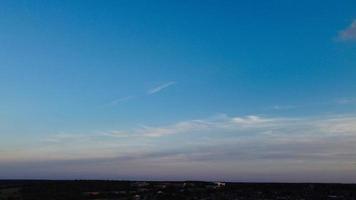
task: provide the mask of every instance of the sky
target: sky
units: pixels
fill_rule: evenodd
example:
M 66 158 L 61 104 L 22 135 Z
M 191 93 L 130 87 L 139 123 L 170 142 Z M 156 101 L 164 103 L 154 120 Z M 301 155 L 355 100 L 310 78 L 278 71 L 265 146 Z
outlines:
M 199 0 L 187 1 L 133 0 L 82 1 L 76 0 L 46 1 L 2 0 L 0 4 L 0 178 L 33 179 L 106 179 L 149 180 L 186 180 L 288 182 L 356 182 L 356 2 L 352 0 L 335 0 L 313 1 L 299 0 L 243 1 Z

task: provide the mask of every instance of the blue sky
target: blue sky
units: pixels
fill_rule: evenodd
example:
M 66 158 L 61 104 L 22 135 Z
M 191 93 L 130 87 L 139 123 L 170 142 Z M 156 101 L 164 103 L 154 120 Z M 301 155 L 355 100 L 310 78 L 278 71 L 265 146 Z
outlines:
M 287 181 L 356 182 L 355 144 L 356 138 L 356 1 L 244 1 L 0 1 L 0 178 L 105 178 L 128 179 L 183 179 L 249 181 Z

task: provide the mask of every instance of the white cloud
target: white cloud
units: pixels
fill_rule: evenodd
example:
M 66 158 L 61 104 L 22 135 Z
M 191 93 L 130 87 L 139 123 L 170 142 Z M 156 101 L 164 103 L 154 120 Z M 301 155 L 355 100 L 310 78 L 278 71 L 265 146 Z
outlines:
M 254 126 L 271 122 L 275 121 L 277 119 L 267 118 L 263 118 L 258 116 L 252 115 L 244 117 L 236 117 L 232 118 L 232 121 L 236 123 L 238 125 L 244 126 L 245 125 L 249 125 Z
M 345 29 L 339 32 L 338 38 L 343 41 L 347 41 L 356 40 L 356 19 L 354 19 L 352 23 Z
M 176 84 L 176 82 L 172 81 L 165 83 L 155 87 L 147 91 L 147 94 L 151 95 L 159 92 L 167 88 Z

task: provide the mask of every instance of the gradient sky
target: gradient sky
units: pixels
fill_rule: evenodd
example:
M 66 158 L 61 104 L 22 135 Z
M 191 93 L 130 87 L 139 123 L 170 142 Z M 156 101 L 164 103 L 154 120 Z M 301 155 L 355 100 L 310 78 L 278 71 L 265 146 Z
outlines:
M 190 1 L 108 1 L 24 1 L 2 0 L 0 4 L 0 178 L 109 179 L 192 180 L 320 182 L 356 182 L 356 2 L 352 0 L 297 1 L 291 0 L 253 1 L 222 1 L 218 0 Z

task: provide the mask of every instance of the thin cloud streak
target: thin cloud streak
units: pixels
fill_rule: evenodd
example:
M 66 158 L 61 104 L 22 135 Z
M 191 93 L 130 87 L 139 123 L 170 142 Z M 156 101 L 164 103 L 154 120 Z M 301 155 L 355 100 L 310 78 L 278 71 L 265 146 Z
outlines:
M 319 107 L 341 106 L 350 105 L 355 105 L 356 103 L 356 98 L 354 97 L 340 97 L 340 98 L 328 100 L 328 101 L 321 102 L 317 102 L 305 104 L 299 104 L 292 105 L 294 104 L 288 105 L 289 104 L 284 105 L 280 105 L 276 104 L 272 106 L 266 107 L 266 110 L 285 111 L 290 110 L 301 109 L 305 109 Z
M 343 105 L 345 105 L 356 104 L 356 98 L 341 98 L 336 100 L 336 104 Z
M 175 81 L 171 81 L 166 83 L 165 83 L 155 87 L 147 91 L 146 95 L 153 95 L 153 94 L 161 92 L 161 91 L 170 87 L 176 84 L 176 82 Z M 130 95 L 131 96 L 127 96 L 119 98 L 118 98 L 106 104 L 110 106 L 115 106 L 121 103 L 126 102 L 135 98 L 139 98 L 143 96 L 143 95 L 134 96 Z
M 114 100 L 109 103 L 109 105 L 114 106 L 118 105 L 120 103 L 128 101 L 134 98 L 134 96 L 124 96 L 126 97 L 119 98 Z
M 176 82 L 172 81 L 165 83 L 155 87 L 147 91 L 147 94 L 150 95 L 160 92 L 165 89 L 167 89 L 167 88 L 176 84 Z
M 298 106 L 294 105 L 276 105 L 269 107 L 269 109 L 278 110 L 289 110 L 298 108 Z

